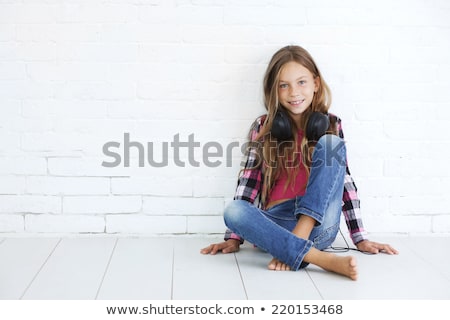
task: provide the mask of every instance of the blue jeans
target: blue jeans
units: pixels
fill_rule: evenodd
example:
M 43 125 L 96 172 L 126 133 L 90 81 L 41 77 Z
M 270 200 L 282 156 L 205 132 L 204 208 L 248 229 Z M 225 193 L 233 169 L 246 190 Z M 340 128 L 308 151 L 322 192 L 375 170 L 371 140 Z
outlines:
M 234 200 L 226 208 L 224 212 L 224 218 L 226 226 L 235 233 L 290 266 L 293 271 L 306 266 L 308 264 L 303 262 L 304 257 L 312 247 L 322 250 L 330 246 L 335 239 L 339 229 L 342 206 L 344 179 L 346 168 L 346 151 L 344 141 L 337 136 L 328 134 L 321 137 L 317 143 L 313 152 L 311 170 L 305 194 L 275 205 L 267 210 L 263 210 L 244 200 Z M 315 219 L 316 223 L 308 239 L 302 239 L 293 234 L 292 231 L 296 225 L 300 215 L 306 215 Z

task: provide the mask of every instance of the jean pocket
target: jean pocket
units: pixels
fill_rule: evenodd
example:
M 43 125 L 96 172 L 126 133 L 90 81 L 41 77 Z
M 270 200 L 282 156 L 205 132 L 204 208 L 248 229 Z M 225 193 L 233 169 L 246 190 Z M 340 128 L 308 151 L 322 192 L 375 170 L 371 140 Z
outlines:
M 314 241 L 314 247 L 315 247 L 320 250 L 322 250 L 330 246 L 334 241 L 336 237 L 337 233 L 339 229 L 339 223 L 336 223 L 336 224 L 324 230 L 318 235 L 314 238 L 313 243 Z

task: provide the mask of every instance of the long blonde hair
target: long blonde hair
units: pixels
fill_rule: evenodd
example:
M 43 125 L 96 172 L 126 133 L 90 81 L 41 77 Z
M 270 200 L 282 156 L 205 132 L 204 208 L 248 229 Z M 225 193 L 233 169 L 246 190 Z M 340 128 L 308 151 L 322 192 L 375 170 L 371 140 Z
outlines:
M 308 175 L 312 149 L 309 145 L 307 140 L 304 136 L 298 148 L 297 129 L 304 129 L 311 113 L 315 111 L 327 113 L 331 104 L 331 92 L 312 57 L 305 49 L 299 46 L 290 45 L 279 49 L 272 57 L 267 67 L 263 82 L 264 98 L 264 103 L 267 113 L 264 123 L 256 139 L 261 141 L 259 151 L 263 161 L 263 176 L 264 182 L 261 194 L 261 202 L 265 203 L 272 187 L 275 181 L 283 171 L 289 170 L 288 179 L 284 189 L 286 189 L 290 183 L 292 187 L 294 179 L 299 170 L 299 165 L 304 165 Z M 275 115 L 280 108 L 285 108 L 280 104 L 278 94 L 279 78 L 282 67 L 287 63 L 292 61 L 297 62 L 310 71 L 319 84 L 317 91 L 314 95 L 311 105 L 303 112 L 299 126 L 292 125 L 292 141 L 279 142 L 272 138 L 267 134 L 270 132 Z

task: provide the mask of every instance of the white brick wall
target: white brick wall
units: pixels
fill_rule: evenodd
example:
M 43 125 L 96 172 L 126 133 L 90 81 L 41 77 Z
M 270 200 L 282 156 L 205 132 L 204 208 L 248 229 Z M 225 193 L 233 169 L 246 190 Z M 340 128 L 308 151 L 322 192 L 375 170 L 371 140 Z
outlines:
M 242 144 L 251 121 L 263 111 L 261 83 L 266 65 L 274 51 L 287 44 L 301 44 L 312 53 L 332 89 L 334 97 L 332 111 L 342 117 L 348 145 L 350 167 L 359 189 L 366 227 L 370 232 L 450 233 L 450 175 L 448 165 L 450 158 L 450 6 L 448 1 L 397 0 L 393 1 L 319 0 L 281 1 L 168 0 L 20 1 L 0 1 L 0 233 L 127 233 L 150 234 L 219 233 L 225 228 L 221 217 L 224 206 L 232 198 L 241 153 L 237 147 L 226 157 L 227 146 L 234 142 Z M 167 167 L 140 166 L 136 148 L 131 149 L 130 167 L 122 164 L 115 168 L 102 167 L 102 162 L 114 160 L 103 154 L 102 146 L 109 141 L 124 143 L 124 133 L 130 133 L 130 141 L 141 142 L 147 151 L 147 142 L 153 142 L 155 162 L 163 159 L 163 143 L 172 141 L 176 133 L 185 142 L 191 133 L 201 145 L 193 150 L 194 165 L 190 165 L 188 149 L 181 149 L 179 156 L 169 149 Z M 208 160 L 221 162 L 217 168 L 207 167 L 202 158 L 204 144 L 215 140 L 223 147 L 222 155 Z M 185 167 L 175 166 L 176 161 L 185 163 Z

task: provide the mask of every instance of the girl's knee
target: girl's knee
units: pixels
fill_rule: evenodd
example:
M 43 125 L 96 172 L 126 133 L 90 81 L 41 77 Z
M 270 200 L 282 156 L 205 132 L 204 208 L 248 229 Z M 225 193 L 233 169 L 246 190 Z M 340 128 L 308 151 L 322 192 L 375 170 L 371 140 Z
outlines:
M 316 147 L 316 149 L 318 145 L 320 149 L 321 148 L 328 150 L 330 149 L 333 150 L 338 150 L 342 152 L 345 152 L 345 143 L 343 139 L 333 134 L 326 134 L 321 137 L 317 143 Z
M 315 147 L 314 153 L 316 153 L 316 162 L 322 164 L 323 160 L 329 166 L 335 161 L 340 165 L 346 166 L 346 149 L 344 140 L 337 136 L 332 134 L 326 134 L 321 137 L 317 143 Z
M 228 228 L 233 229 L 233 226 L 240 223 L 242 220 L 245 211 L 245 207 L 249 204 L 247 201 L 243 200 L 232 200 L 226 207 L 224 211 L 224 219 L 225 223 Z

